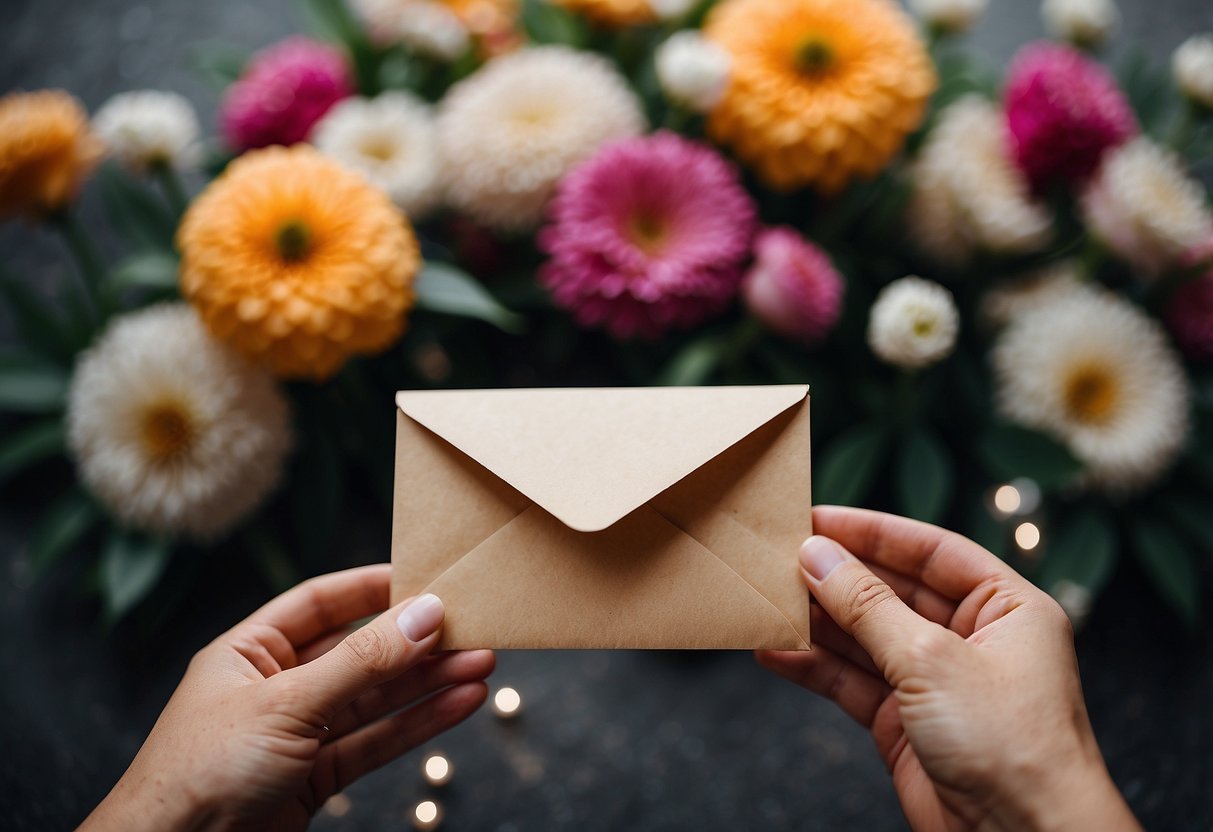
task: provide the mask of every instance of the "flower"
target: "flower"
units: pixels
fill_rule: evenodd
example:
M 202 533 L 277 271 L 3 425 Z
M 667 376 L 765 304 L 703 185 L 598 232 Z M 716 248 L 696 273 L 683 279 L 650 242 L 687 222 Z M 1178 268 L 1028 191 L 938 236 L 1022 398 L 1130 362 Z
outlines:
M 995 328 L 1004 326 L 1029 309 L 1052 303 L 1075 292 L 1083 291 L 1085 287 L 1077 264 L 1070 261 L 1063 261 L 998 285 L 986 293 L 980 302 L 980 314 L 984 322 Z
M 1205 33 L 1191 36 L 1177 48 L 1172 57 L 1172 70 L 1176 83 L 1182 92 L 1192 101 L 1206 108 L 1213 108 L 1213 34 Z
M 1176 341 L 1185 354 L 1197 361 L 1213 361 L 1213 270 L 1187 281 L 1177 288 L 1168 303 L 1166 321 Z
M 1050 241 L 1053 226 L 1049 212 L 1033 199 L 1027 181 L 1009 157 L 1009 135 L 1001 111 L 977 95 L 969 95 L 944 109 L 913 170 L 913 192 L 905 215 L 910 234 L 921 249 L 943 264 L 962 265 L 976 250 L 1002 254 L 1019 254 L 1037 250 Z
M 1188 431 L 1189 392 L 1183 368 L 1158 324 L 1135 306 L 1111 292 L 1089 289 L 1031 308 L 1015 318 L 998 339 L 992 353 L 1000 413 L 1014 423 L 1048 433 L 1064 443 L 1084 465 L 1088 482 L 1115 494 L 1138 490 L 1156 480 L 1178 455 Z
M 780 227 L 764 230 L 758 236 L 754 244 L 755 262 L 743 281 L 742 292 L 749 310 L 773 330 L 789 338 L 809 343 L 822 340 L 836 324 L 842 309 L 844 284 L 826 252 L 803 238 L 792 228 Z
M 291 443 L 289 408 L 270 377 L 209 337 L 192 308 L 180 303 L 154 306 L 115 318 L 97 342 L 80 358 L 70 387 L 67 411 L 68 443 L 83 483 L 119 522 L 134 529 L 206 540 L 220 537 L 256 508 L 278 483 Z
M 947 33 L 958 33 L 969 29 L 985 13 L 989 0 L 910 0 L 909 4 L 911 8 L 925 23 L 934 28 Z
M 372 41 L 379 46 L 390 46 L 402 42 L 423 53 L 447 61 L 457 59 L 466 51 L 470 35 L 479 38 L 492 55 L 512 45 L 516 39 L 514 28 L 519 9 L 519 0 L 352 0 L 351 6 L 356 16 L 363 22 Z
M 411 283 L 419 265 L 418 246 L 408 223 L 383 192 L 309 146 L 257 150 L 240 157 L 196 199 L 183 220 L 176 240 L 182 254 L 181 288 L 214 336 L 283 377 L 324 379 L 336 372 L 351 355 L 381 352 L 401 335 L 412 299 Z
M 1024 47 L 1012 61 L 1004 94 L 1004 104 L 1010 129 L 1014 139 L 1014 157 L 1036 191 L 1040 191 L 1057 182 L 1072 183 L 1084 181 L 1094 173 L 1105 153 L 1136 135 L 1139 128 L 1132 110 L 1110 73 L 1102 66 L 1071 47 L 1047 42 L 1037 42 Z
M 608 141 L 641 133 L 646 125 L 639 100 L 615 68 L 601 57 L 558 46 L 531 48 L 494 59 L 473 75 L 453 86 L 440 105 L 437 126 L 440 161 L 450 204 L 485 225 L 504 231 L 525 231 L 539 224 L 556 184 L 565 173 Z
M 1118 255 L 1145 272 L 1140 277 L 1153 276 L 1213 234 L 1213 220 L 1205 203 L 1204 191 L 1198 183 L 1186 177 L 1180 161 L 1173 153 L 1142 137 L 1110 153 L 1095 178 L 1082 196 L 1083 215 L 1091 231 Z
M 99 140 L 90 132 L 87 115 L 75 98 L 61 90 L 45 90 L 31 93 L 11 93 L 0 98 L 0 221 L 18 216 L 40 219 L 63 210 L 76 196 L 82 183 L 90 174 L 102 156 L 103 148 Z
M 1121 16 L 1114 0 L 1043 0 L 1041 8 L 1042 18 L 1047 30 L 1054 36 L 1081 46 L 1090 47 L 1098 46 L 1114 33 L 1120 24 Z
M 94 115 L 92 123 L 94 132 L 104 143 L 109 154 L 130 169 L 141 172 L 156 167 L 189 169 L 198 164 L 201 155 L 199 143 L 200 128 L 196 114 L 189 101 L 177 93 L 153 90 L 142 90 L 118 94 L 109 99 Z
M 657 19 L 664 21 L 673 21 L 680 20 L 688 15 L 698 4 L 698 0 L 648 0 L 650 6 Z
M 597 23 L 611 27 L 624 27 L 650 23 L 656 19 L 654 9 L 648 0 L 550 0 L 554 4 L 585 15 Z
M 959 328 L 959 315 L 951 293 L 938 284 L 913 275 L 894 281 L 882 289 L 871 308 L 867 333 L 868 344 L 876 356 L 887 363 L 907 369 L 919 369 L 935 363 L 949 355 L 953 351 Z
M 220 108 L 222 130 L 229 144 L 239 150 L 263 147 L 276 144 L 289 145 L 305 140 L 313 125 L 336 103 L 354 93 L 354 84 L 348 62 L 343 52 L 325 44 L 296 35 L 256 54 L 241 77 L 226 90 Z
M 907 135 L 920 125 L 928 98 L 936 86 L 934 67 L 912 21 L 896 5 L 885 0 L 725 0 L 712 10 L 705 27 L 705 36 L 721 45 L 733 58 L 732 82 L 709 119 L 709 134 L 717 141 L 727 145 L 770 186 L 785 191 L 811 185 L 828 194 L 837 193 L 856 176 L 873 177 L 901 148 Z
M 408 92 L 393 91 L 381 94 L 375 99 L 351 98 L 338 103 L 318 122 L 311 135 L 311 141 L 320 151 L 364 175 L 375 185 L 385 190 L 396 204 L 411 218 L 421 218 L 435 207 L 441 195 L 433 114 L 429 105 Z
M 732 166 L 711 149 L 667 132 L 613 143 L 573 170 L 560 184 L 551 209 L 552 224 L 539 233 L 539 246 L 552 257 L 540 272 L 540 282 L 550 289 L 557 304 L 573 311 L 581 325 L 607 327 L 617 338 L 656 336 L 669 329 L 691 327 L 723 309 L 736 294 L 754 230 L 756 210 Z
M 728 53 L 714 43 L 703 38 L 697 31 L 684 30 L 674 34 L 659 46 L 654 55 L 657 77 L 663 91 L 670 100 L 690 110 L 707 113 L 719 102 L 729 81 L 731 60 Z

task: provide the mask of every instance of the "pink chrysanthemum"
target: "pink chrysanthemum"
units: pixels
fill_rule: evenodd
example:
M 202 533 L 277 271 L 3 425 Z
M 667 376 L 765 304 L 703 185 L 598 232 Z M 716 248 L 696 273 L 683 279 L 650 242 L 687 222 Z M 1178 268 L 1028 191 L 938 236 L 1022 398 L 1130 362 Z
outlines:
M 725 308 L 737 291 L 756 224 L 756 210 L 732 166 L 712 150 L 668 132 L 611 143 L 567 175 L 560 184 L 550 210 L 551 224 L 540 233 L 539 244 L 551 257 L 539 276 L 558 304 L 571 310 L 581 325 L 606 328 L 619 338 L 655 337 L 670 329 L 691 327 Z
M 234 149 L 243 150 L 278 144 L 291 145 L 305 140 L 314 124 L 337 102 L 354 94 L 355 88 L 347 58 L 340 49 L 296 35 L 257 53 L 241 77 L 226 90 L 220 109 L 220 122 L 225 138 Z
M 1111 75 L 1106 69 L 1074 48 L 1050 42 L 1038 42 L 1024 46 L 1012 61 L 1004 95 L 1004 102 L 1009 128 L 1013 137 L 1016 162 L 1038 192 L 1056 182 L 1074 183 L 1084 181 L 1094 173 L 1106 151 L 1123 143 L 1138 133 L 1138 125 L 1133 111 Z
M 751 312 L 773 330 L 789 338 L 808 343 L 819 341 L 834 327 L 841 311 L 844 288 L 843 281 L 825 251 L 803 238 L 791 228 L 781 227 L 764 230 L 759 235 L 754 245 L 755 262 L 743 281 L 742 293 Z

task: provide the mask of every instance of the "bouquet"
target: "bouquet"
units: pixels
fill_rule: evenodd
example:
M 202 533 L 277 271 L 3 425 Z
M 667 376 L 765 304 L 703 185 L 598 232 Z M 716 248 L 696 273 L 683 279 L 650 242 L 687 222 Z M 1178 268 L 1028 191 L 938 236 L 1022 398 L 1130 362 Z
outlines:
M 30 538 L 29 561 L 42 574 L 71 562 L 92 572 L 111 622 L 144 604 L 172 571 L 204 567 L 217 546 L 236 551 L 276 586 L 327 568 L 352 517 L 386 531 L 392 503 L 392 391 L 403 388 L 587 385 L 811 383 L 816 424 L 815 500 L 885 508 L 964 531 L 1038 581 L 1080 622 L 1121 560 L 1133 559 L 1180 618 L 1195 626 L 1213 537 L 1213 217 L 1201 179 L 1213 152 L 1213 35 L 1194 36 L 1174 53 L 1170 74 L 1138 54 L 1112 69 L 1099 56 L 1118 19 L 1111 0 L 1045 0 L 1041 11 L 1055 39 L 1026 44 L 1000 79 L 967 52 L 963 37 L 985 0 L 875 0 L 348 0 L 307 0 L 315 37 L 294 36 L 248 58 L 203 54 L 199 65 L 224 85 L 216 136 L 205 140 L 192 105 L 171 91 L 123 91 L 89 116 L 67 91 L 12 93 L 0 100 L 0 217 L 59 232 L 76 263 L 75 281 L 50 290 L 6 273 L 0 284 L 20 342 L 0 356 L 0 480 L 12 487 L 41 471 L 57 488 Z M 105 209 L 96 220 L 76 207 L 82 187 L 98 189 Z

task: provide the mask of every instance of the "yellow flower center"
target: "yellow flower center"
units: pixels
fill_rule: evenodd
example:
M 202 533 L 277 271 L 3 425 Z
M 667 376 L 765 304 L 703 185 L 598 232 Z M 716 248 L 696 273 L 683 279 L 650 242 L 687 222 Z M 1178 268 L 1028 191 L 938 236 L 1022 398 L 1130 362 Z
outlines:
M 918 337 L 922 338 L 931 335 L 935 329 L 935 320 L 928 317 L 917 317 L 912 324 L 912 331 Z
M 1112 416 L 1120 397 L 1117 379 L 1107 367 L 1091 364 L 1076 367 L 1065 380 L 1063 395 L 1066 411 L 1070 418 L 1082 424 L 1097 425 L 1105 424 Z
M 647 213 L 640 213 L 632 218 L 629 227 L 629 236 L 633 244 L 646 253 L 653 254 L 660 250 L 667 240 L 668 233 L 664 223 L 659 218 Z
M 147 409 L 143 414 L 141 426 L 141 438 L 149 455 L 158 461 L 164 461 L 174 458 L 187 450 L 193 442 L 196 433 L 191 417 L 179 403 L 169 402 L 155 405 Z
M 311 249 L 312 235 L 310 229 L 302 220 L 295 218 L 283 222 L 275 233 L 274 242 L 279 253 L 284 261 L 292 263 L 298 262 L 304 259 Z
M 836 53 L 829 43 L 819 36 L 814 35 L 803 40 L 796 49 L 794 60 L 796 66 L 803 74 L 813 77 L 818 77 L 825 74 L 836 64 Z
M 364 139 L 359 146 L 359 151 L 361 155 L 379 162 L 386 162 L 395 158 L 397 154 L 397 146 L 390 138 L 382 136 L 372 136 Z

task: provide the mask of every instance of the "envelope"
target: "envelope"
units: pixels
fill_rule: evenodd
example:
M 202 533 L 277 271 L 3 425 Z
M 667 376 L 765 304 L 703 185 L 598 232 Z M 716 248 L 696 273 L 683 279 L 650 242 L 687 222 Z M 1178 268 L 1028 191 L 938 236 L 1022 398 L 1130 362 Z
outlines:
M 806 385 L 700 388 L 570 389 L 399 392 L 397 396 L 397 447 L 392 540 L 392 602 L 429 591 L 441 597 L 447 610 L 440 649 L 499 648 L 809 649 L 809 602 L 797 561 L 798 547 L 811 532 L 809 399 Z

